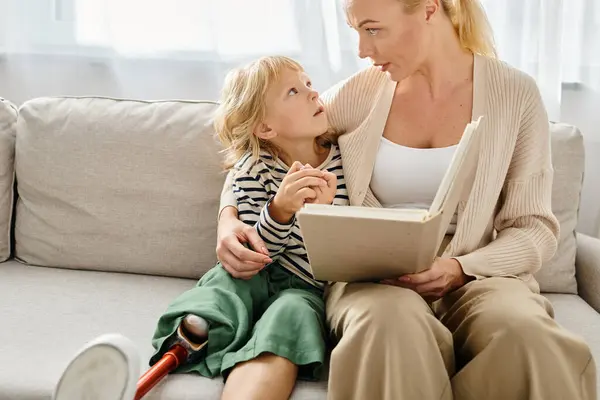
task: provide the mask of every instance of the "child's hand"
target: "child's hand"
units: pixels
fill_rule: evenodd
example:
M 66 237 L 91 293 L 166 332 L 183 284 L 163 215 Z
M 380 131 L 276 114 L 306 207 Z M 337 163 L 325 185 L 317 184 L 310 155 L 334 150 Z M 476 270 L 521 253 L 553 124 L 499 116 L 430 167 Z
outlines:
M 337 177 L 335 174 L 328 171 L 323 171 L 324 175 L 323 178 L 327 183 L 326 187 L 319 186 L 313 188 L 316 193 L 316 198 L 311 203 L 318 204 L 332 204 L 337 191 Z
M 327 188 L 328 184 L 324 177 L 324 172 L 313 168 L 308 168 L 302 169 L 302 164 L 295 161 L 283 180 L 276 195 L 269 205 L 269 213 L 273 219 L 281 223 L 285 223 L 289 222 L 297 211 L 301 209 L 305 202 L 311 201 L 318 196 L 314 188 L 321 187 Z

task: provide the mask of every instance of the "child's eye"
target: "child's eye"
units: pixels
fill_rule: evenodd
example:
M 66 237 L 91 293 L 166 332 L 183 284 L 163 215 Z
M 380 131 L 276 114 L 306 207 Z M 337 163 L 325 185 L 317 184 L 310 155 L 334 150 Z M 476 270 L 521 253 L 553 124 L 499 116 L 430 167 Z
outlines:
M 308 88 L 312 88 L 312 82 L 308 81 L 306 84 L 306 85 Z
M 293 88 L 289 90 L 288 95 L 291 96 L 297 94 L 298 94 L 298 90 L 295 88 Z
M 368 35 L 374 36 L 378 33 L 379 29 L 377 28 L 366 28 L 366 31 L 370 34 Z

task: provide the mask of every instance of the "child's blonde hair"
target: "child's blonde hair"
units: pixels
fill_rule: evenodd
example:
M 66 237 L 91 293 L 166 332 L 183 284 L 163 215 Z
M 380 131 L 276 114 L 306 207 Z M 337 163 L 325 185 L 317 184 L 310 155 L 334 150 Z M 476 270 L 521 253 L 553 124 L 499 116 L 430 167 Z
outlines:
M 276 157 L 279 152 L 275 145 L 254 135 L 254 131 L 266 116 L 266 106 L 265 102 L 266 94 L 271 85 L 279 79 L 283 70 L 288 69 L 300 72 L 304 71 L 303 67 L 293 59 L 283 56 L 269 56 L 263 57 L 240 68 L 234 69 L 227 74 L 222 92 L 220 103 L 215 116 L 214 125 L 218 137 L 224 148 L 225 159 L 224 163 L 226 169 L 230 169 L 245 153 L 251 152 L 253 157 L 258 158 L 261 149 L 267 151 Z

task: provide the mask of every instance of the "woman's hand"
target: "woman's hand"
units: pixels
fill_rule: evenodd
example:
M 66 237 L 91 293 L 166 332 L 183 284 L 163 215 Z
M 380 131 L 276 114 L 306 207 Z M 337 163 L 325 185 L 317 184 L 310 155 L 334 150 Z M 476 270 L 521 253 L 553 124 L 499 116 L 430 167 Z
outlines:
M 255 275 L 267 265 L 272 262 L 268 255 L 266 247 L 255 229 L 239 220 L 237 216 L 237 210 L 232 207 L 227 207 L 222 211 L 218 226 L 217 248 L 216 249 L 217 257 L 225 270 L 231 274 L 234 278 L 249 279 Z M 242 243 L 248 243 L 255 251 L 245 247 Z
M 456 259 L 450 258 L 437 258 L 429 269 L 420 273 L 405 275 L 397 279 L 386 280 L 381 283 L 399 286 L 413 290 L 418 293 L 427 300 L 433 301 L 439 299 L 449 292 L 460 288 L 472 279 L 464 273 L 460 264 Z

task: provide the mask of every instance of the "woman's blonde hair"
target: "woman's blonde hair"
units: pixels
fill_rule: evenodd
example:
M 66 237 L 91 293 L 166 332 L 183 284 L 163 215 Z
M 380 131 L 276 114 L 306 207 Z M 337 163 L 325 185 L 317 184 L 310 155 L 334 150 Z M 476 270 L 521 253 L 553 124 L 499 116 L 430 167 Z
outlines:
M 449 17 L 458 35 L 462 47 L 476 54 L 497 58 L 497 55 L 492 30 L 486 14 L 479 0 L 440 0 L 440 1 L 445 12 Z M 399 0 L 403 2 L 408 12 L 415 10 L 421 4 L 423 0 Z
M 221 96 L 220 104 L 215 115 L 214 126 L 218 137 L 224 148 L 223 152 L 225 156 L 224 165 L 226 169 L 230 169 L 245 154 L 249 152 L 257 159 L 261 149 L 270 152 L 273 156 L 277 156 L 278 150 L 275 145 L 254 135 L 254 131 L 266 116 L 266 95 L 271 85 L 279 79 L 283 70 L 304 71 L 303 67 L 293 59 L 283 56 L 267 56 L 229 72 L 226 77 Z

